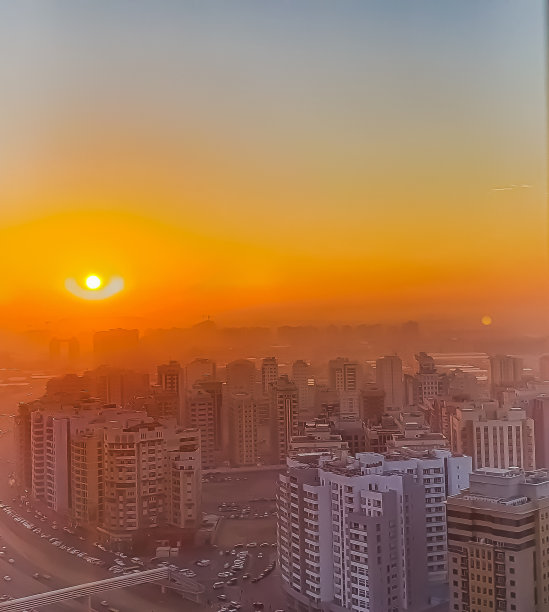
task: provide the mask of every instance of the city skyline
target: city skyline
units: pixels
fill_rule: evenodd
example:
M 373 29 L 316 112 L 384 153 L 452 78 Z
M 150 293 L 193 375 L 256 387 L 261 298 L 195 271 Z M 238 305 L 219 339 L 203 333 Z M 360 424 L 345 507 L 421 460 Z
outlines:
M 61 609 L 119 612 L 549 612 L 549 106 L 549 0 L 345 0 L 185 0 L 45 0 L 21 2 L 0 1 L 0 165 L 0 409 L 0 611 L 57 612 Z

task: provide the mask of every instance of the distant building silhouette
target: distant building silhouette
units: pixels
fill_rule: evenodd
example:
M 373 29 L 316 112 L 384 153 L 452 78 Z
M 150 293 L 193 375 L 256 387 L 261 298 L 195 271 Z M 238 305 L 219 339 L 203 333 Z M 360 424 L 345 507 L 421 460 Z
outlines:
M 137 329 L 128 330 L 120 328 L 96 332 L 93 337 L 93 347 L 94 357 L 96 365 L 106 365 L 122 367 L 132 366 L 137 362 L 139 345 L 139 333 Z
M 50 360 L 54 361 L 65 360 L 71 362 L 76 361 L 80 355 L 80 346 L 78 340 L 73 337 L 72 338 L 64 339 L 54 338 L 50 341 L 49 350 Z
M 523 367 L 523 363 L 522 359 L 517 357 L 504 355 L 495 355 L 490 358 L 490 367 L 489 378 L 493 394 L 497 394 L 498 390 L 508 387 L 516 387 L 522 385 Z
M 391 355 L 376 360 L 376 383 L 379 389 L 383 390 L 384 394 L 384 407 L 392 409 L 401 409 L 404 405 L 404 389 L 402 367 L 402 361 L 397 355 Z
M 210 381 L 216 381 L 216 363 L 210 359 L 198 358 L 188 364 L 185 368 L 185 384 L 187 389 L 192 388 L 197 383 L 205 380 Z
M 228 363 L 226 367 L 226 379 L 227 389 L 229 393 L 243 392 L 244 393 L 254 394 L 255 390 L 257 370 L 253 362 L 249 360 L 241 359 Z

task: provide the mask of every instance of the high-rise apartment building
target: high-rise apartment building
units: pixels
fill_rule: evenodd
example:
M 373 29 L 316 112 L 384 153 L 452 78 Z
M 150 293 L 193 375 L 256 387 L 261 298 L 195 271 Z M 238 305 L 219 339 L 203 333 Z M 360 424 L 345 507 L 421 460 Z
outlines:
M 485 468 L 470 475 L 470 488 L 447 500 L 448 545 L 450 598 L 449 610 L 453 612 L 501 611 L 514 612 L 540 612 L 549 610 L 549 539 L 549 474 L 544 470 L 525 472 L 516 468 Z
M 211 395 L 213 414 L 214 435 L 213 439 L 214 447 L 214 460 L 217 465 L 224 459 L 227 450 L 229 437 L 228 432 L 229 427 L 228 414 L 224 409 L 223 398 L 223 383 L 217 381 L 203 380 L 195 385 Z
M 105 506 L 104 471 L 104 449 L 103 438 L 100 432 L 89 426 L 89 419 L 84 421 L 84 427 L 80 429 L 81 425 L 74 418 L 71 423 L 70 456 L 71 517 L 76 524 L 82 526 L 103 525 Z
M 157 385 L 165 391 L 177 396 L 178 400 L 178 416 L 177 420 L 180 424 L 182 421 L 182 413 L 184 406 L 184 371 L 179 362 L 172 360 L 166 364 L 158 365 L 157 368 Z
M 338 391 L 344 389 L 343 367 L 346 362 L 348 362 L 348 359 L 340 357 L 329 361 L 328 364 L 328 384 L 329 388 Z
M 328 371 L 329 387 L 338 391 L 357 391 L 361 388 L 362 382 L 362 367 L 356 362 L 352 362 L 347 358 L 338 357 L 337 359 L 330 360 L 328 366 Z
M 314 415 L 315 391 L 315 381 L 312 375 L 310 366 L 304 360 L 296 360 L 292 366 L 292 379 L 298 390 L 298 402 L 299 413 L 306 418 L 312 418 Z
M 71 418 L 86 415 L 90 418 L 95 418 L 102 404 L 99 400 L 87 399 L 77 404 L 67 405 L 38 401 L 34 403 L 30 412 L 30 430 L 27 430 L 30 436 L 31 484 L 30 489 L 32 497 L 42 502 L 55 511 L 61 514 L 68 514 L 71 506 L 71 457 L 70 446 L 72 437 L 70 433 Z
M 380 468 L 366 465 L 358 458 L 332 461 L 330 457 L 305 455 L 288 461 L 288 471 L 280 476 L 278 499 L 278 554 L 283 587 L 302 609 L 317 610 L 350 610 L 369 612 L 393 612 L 423 610 L 426 604 L 426 559 L 425 496 L 424 487 L 408 474 L 384 474 Z
M 362 368 L 358 362 L 345 362 L 343 365 L 343 390 L 347 392 L 358 392 L 362 385 Z
M 257 415 L 257 411 L 256 404 L 253 397 L 250 393 L 240 392 L 230 394 L 228 399 L 229 407 L 229 458 L 232 464 L 236 466 L 253 465 L 257 464 L 258 456 Z
M 307 381 L 310 376 L 311 367 L 305 360 L 300 359 L 295 361 L 292 365 L 292 379 L 294 383 L 299 387 L 300 385 L 307 384 Z
M 390 409 L 398 410 L 404 406 L 404 389 L 402 367 L 402 361 L 398 356 L 394 355 L 377 359 L 376 364 L 376 383 L 378 388 L 383 390 L 384 394 L 384 407 Z
M 15 466 L 16 483 L 17 489 L 21 492 L 30 491 L 32 486 L 32 453 L 31 430 L 31 412 L 36 409 L 36 403 L 20 403 L 16 414 L 14 417 L 14 424 Z
M 31 413 L 32 488 L 32 496 L 36 499 L 43 501 L 48 507 L 61 514 L 68 513 L 70 503 L 69 494 L 70 473 L 69 466 L 69 420 L 68 415 L 62 412 L 51 414 L 35 411 Z
M 445 501 L 448 496 L 457 494 L 469 486 L 469 477 L 472 470 L 471 458 L 463 455 L 453 455 L 450 450 L 439 449 L 417 450 L 403 448 L 397 451 L 392 451 L 384 454 L 366 453 L 359 456 L 363 465 L 379 466 L 383 473 L 399 472 L 413 475 L 415 482 L 423 484 L 425 495 L 425 514 L 427 549 L 427 570 L 429 580 L 433 582 L 444 582 L 448 579 L 447 568 L 447 538 Z
M 271 417 L 271 427 L 273 458 L 275 463 L 284 463 L 288 453 L 288 448 L 291 438 L 298 435 L 299 431 L 298 394 L 298 389 L 286 376 L 282 376 L 270 387 Z
M 96 529 L 99 539 L 120 550 L 131 550 L 136 537 L 149 528 L 167 524 L 175 530 L 197 529 L 200 525 L 201 468 L 199 431 L 178 427 L 173 419 L 160 422 L 148 416 L 145 412 L 121 410 L 115 406 L 102 406 L 98 401 L 88 400 L 76 405 L 38 405 L 30 412 L 31 494 L 55 511 L 70 518 L 77 524 Z
M 168 363 L 157 366 L 157 383 L 163 390 L 178 394 L 180 397 L 184 388 L 183 379 L 183 370 L 179 362 L 175 361 L 171 361 Z
M 220 442 L 218 438 L 218 423 L 216 422 L 219 416 L 216 412 L 216 408 L 213 395 L 204 390 L 201 386 L 198 385 L 186 391 L 183 425 L 188 428 L 196 429 L 200 432 L 201 444 L 202 469 L 210 469 L 216 466 L 217 462 L 217 455 L 220 448 Z
M 193 530 L 199 528 L 201 524 L 201 479 L 200 436 L 199 431 L 190 429 L 180 433 L 173 449 L 173 442 L 168 444 L 169 465 L 168 474 L 168 486 L 167 523 L 182 529 Z
M 271 357 L 262 359 L 261 372 L 262 392 L 265 394 L 269 393 L 271 385 L 273 385 L 278 379 L 278 360 L 274 357 Z
M 168 511 L 175 506 L 181 507 L 181 499 L 170 499 L 169 493 L 175 491 L 178 496 L 183 492 L 187 492 L 186 486 L 173 488 L 174 471 L 179 473 L 181 461 L 184 466 L 188 458 L 182 447 L 187 449 L 189 432 L 175 427 L 163 426 L 152 420 L 143 419 L 136 423 L 111 423 L 103 432 L 104 508 L 103 521 L 97 530 L 103 539 L 116 548 L 130 550 L 136 534 L 140 531 L 161 525 L 165 516 L 177 517 L 181 522 L 173 526 L 182 528 L 187 522 L 187 515 Z M 200 440 L 198 432 L 193 433 L 195 459 L 192 464 L 194 470 L 200 471 Z M 197 504 L 199 497 L 197 490 L 183 503 Z

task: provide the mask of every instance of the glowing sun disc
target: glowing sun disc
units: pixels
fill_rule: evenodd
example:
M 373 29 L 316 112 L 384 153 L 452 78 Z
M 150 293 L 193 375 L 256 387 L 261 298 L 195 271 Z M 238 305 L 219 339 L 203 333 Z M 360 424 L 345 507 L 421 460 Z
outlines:
M 88 288 L 93 290 L 97 289 L 102 285 L 101 280 L 98 276 L 94 275 L 90 275 L 92 276 L 87 277 L 85 283 Z

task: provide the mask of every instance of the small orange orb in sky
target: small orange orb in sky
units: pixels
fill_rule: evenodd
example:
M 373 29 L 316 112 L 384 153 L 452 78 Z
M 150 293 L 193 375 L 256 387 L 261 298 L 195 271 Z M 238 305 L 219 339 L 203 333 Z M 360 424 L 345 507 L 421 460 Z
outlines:
M 86 286 L 90 289 L 98 289 L 101 285 L 101 280 L 98 276 L 92 275 L 88 277 L 87 277 L 85 283 L 86 281 Z
M 486 326 L 490 326 L 492 323 L 492 317 L 488 315 L 484 315 L 481 319 L 481 323 Z

